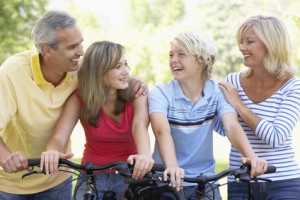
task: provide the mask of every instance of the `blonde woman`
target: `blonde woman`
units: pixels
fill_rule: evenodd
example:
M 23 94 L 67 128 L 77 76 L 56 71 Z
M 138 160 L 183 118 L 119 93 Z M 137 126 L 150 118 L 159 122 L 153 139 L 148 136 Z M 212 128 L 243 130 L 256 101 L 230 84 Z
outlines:
M 300 199 L 300 168 L 295 159 L 295 152 L 292 145 L 292 132 L 300 116 L 300 79 L 294 76 L 291 66 L 291 46 L 287 32 L 284 23 L 278 18 L 271 16 L 252 16 L 242 23 L 238 30 L 236 35 L 239 48 L 244 58 L 244 64 L 248 69 L 240 72 L 230 74 L 226 77 L 227 83 L 221 83 L 221 88 L 230 104 L 235 108 L 239 116 L 239 121 L 247 135 L 250 143 L 258 156 L 262 157 L 277 168 L 276 173 L 268 174 L 261 176 L 272 180 L 272 182 L 261 182 L 253 183 L 249 186 L 242 183 L 234 183 L 232 179 L 229 179 L 228 192 L 228 199 L 236 199 L 247 198 L 247 192 L 250 188 L 254 193 L 254 199 Z M 240 155 L 235 148 L 232 147 L 230 157 L 230 166 L 234 167 L 238 165 L 238 159 Z

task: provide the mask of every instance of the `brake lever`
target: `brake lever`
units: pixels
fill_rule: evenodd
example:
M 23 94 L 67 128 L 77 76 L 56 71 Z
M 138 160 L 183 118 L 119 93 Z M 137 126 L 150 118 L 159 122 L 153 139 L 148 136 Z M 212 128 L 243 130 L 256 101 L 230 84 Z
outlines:
M 265 178 L 257 177 L 253 177 L 255 178 L 250 179 L 256 182 L 260 180 L 263 181 L 268 182 L 272 182 L 272 180 Z
M 39 170 L 40 171 L 33 170 L 35 171 L 31 171 L 26 173 L 22 175 L 22 179 L 23 179 L 28 176 L 35 174 L 46 174 L 44 172 Z
M 116 167 L 117 169 L 116 173 L 119 174 L 123 175 L 121 176 L 130 177 L 132 175 L 131 170 L 132 172 L 132 167 L 128 164 L 124 165 L 126 164 L 119 164 L 119 167 Z
M 240 169 L 241 170 L 245 170 L 249 173 L 241 173 L 241 175 L 237 177 L 236 175 L 236 179 L 240 180 L 238 181 L 247 182 L 254 181 L 256 182 L 260 180 L 263 181 L 268 182 L 272 182 L 272 180 L 266 178 L 256 177 L 252 177 L 249 175 L 251 168 L 251 166 L 246 164 L 245 164 L 241 166 Z
M 236 180 L 244 182 L 248 182 L 252 180 L 254 178 L 251 178 L 249 173 L 250 169 L 250 166 L 246 164 L 245 164 L 241 166 L 239 170 L 240 171 L 237 171 L 233 174 Z
M 237 179 L 242 182 L 251 182 L 249 181 L 254 180 L 254 178 L 252 178 L 248 175 L 243 175 L 237 178 Z

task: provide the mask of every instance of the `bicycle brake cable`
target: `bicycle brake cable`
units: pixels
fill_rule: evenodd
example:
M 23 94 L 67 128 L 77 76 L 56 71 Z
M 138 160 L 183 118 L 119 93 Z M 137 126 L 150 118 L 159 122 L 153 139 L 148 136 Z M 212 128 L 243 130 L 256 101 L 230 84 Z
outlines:
M 35 174 L 46 174 L 44 172 L 39 170 L 40 171 L 33 170 L 35 171 L 31 171 L 26 173 L 22 175 L 22 179 L 23 179 L 28 176 Z

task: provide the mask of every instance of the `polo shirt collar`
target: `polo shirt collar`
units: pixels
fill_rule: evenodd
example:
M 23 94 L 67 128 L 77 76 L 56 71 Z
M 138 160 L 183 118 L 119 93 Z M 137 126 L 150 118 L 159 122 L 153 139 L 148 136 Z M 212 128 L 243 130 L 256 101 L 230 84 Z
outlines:
M 203 98 L 207 99 L 211 97 L 216 91 L 215 92 L 215 87 L 212 80 L 206 80 L 204 84 L 204 96 Z M 178 80 L 174 80 L 174 84 L 175 98 L 186 98 L 186 97 L 183 92 L 181 88 Z
M 174 97 L 177 99 L 184 98 L 186 98 L 181 88 L 178 80 L 174 80 L 174 95 L 175 93 Z
M 204 84 L 204 98 L 208 99 L 216 93 L 215 85 L 213 80 L 206 80 Z
M 39 53 L 35 53 L 34 55 L 33 53 L 31 60 L 32 58 L 32 63 L 33 77 L 36 84 L 41 85 L 45 84 L 49 84 L 45 79 L 42 73 L 40 63 L 39 57 Z M 61 84 L 65 83 L 70 80 L 70 74 L 69 71 L 66 75 L 66 76 L 62 82 L 61 83 Z

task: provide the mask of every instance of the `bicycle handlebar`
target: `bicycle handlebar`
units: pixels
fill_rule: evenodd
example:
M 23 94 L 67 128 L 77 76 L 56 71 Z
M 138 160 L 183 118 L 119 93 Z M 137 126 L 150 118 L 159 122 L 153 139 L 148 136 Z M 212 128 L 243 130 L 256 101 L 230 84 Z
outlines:
M 162 176 L 153 172 L 162 172 L 166 169 L 164 165 L 160 164 L 154 164 L 151 172 L 147 174 L 142 178 L 136 179 L 131 178 L 132 171 L 134 167 L 126 162 L 122 161 L 113 162 L 102 165 L 93 165 L 92 163 L 88 162 L 83 165 L 81 164 L 77 164 L 71 161 L 64 159 L 59 159 L 59 165 L 63 165 L 76 170 L 82 170 L 86 172 L 89 171 L 99 171 L 109 169 L 114 169 L 126 178 L 124 180 L 126 184 L 135 184 L 144 183 L 152 180 L 161 181 L 163 182 Z M 201 174 L 197 177 L 193 178 L 184 177 L 182 181 L 194 183 L 201 182 L 207 182 L 216 181 L 221 179 L 226 176 L 232 175 L 236 178 L 241 178 L 250 177 L 251 166 L 246 164 L 238 168 L 230 169 L 225 170 L 215 175 L 209 176 Z M 28 160 L 28 166 L 40 166 L 41 158 L 32 158 Z M 266 172 L 264 174 L 272 173 L 276 172 L 276 167 L 269 165 Z
M 71 161 L 64 159 L 59 159 L 59 162 L 57 162 L 61 165 L 64 165 L 70 168 L 77 170 L 81 170 L 85 171 L 89 170 L 93 171 L 97 171 L 109 169 L 113 169 L 112 168 L 118 171 L 123 171 L 127 169 L 132 170 L 133 168 L 133 166 L 124 161 L 120 161 L 112 162 L 106 164 L 100 165 L 95 165 L 90 162 L 88 162 L 82 165 L 83 164 L 77 164 Z M 28 166 L 40 166 L 41 159 L 39 158 L 32 158 L 28 159 Z M 163 172 L 165 170 L 165 166 L 160 164 L 154 164 L 152 168 L 152 172 L 153 171 Z
M 102 165 L 94 165 L 89 162 L 83 165 L 81 164 L 77 164 L 71 161 L 64 159 L 59 159 L 59 164 L 68 166 L 69 167 L 76 170 L 84 170 L 82 171 L 90 170 L 94 170 L 92 171 L 99 170 L 104 170 L 117 167 L 120 165 L 128 164 L 129 163 L 120 161 L 116 162 L 113 162 Z M 41 159 L 39 158 L 32 158 L 28 159 L 28 166 L 40 166 Z
M 184 182 L 197 183 L 202 183 L 200 182 L 206 183 L 214 181 L 217 181 L 227 176 L 232 175 L 236 178 L 238 178 L 242 180 L 249 180 L 251 179 L 250 175 L 251 167 L 250 165 L 242 165 L 241 167 L 232 169 L 228 169 L 221 172 L 215 175 L 208 176 L 203 174 L 201 174 L 197 177 L 192 178 L 184 177 L 183 180 Z M 146 174 L 143 178 L 135 180 L 130 177 L 126 177 L 125 179 L 125 183 L 130 184 L 135 184 L 144 183 L 153 180 L 160 181 L 164 182 L 168 182 L 171 180 L 163 181 L 162 177 L 157 175 L 155 176 L 152 174 Z M 269 165 L 266 172 L 264 174 L 272 173 L 276 172 L 276 167 L 271 165 Z
M 194 183 L 199 182 L 206 182 L 217 181 L 227 176 L 232 175 L 236 178 L 250 177 L 251 166 L 249 165 L 242 165 L 241 167 L 232 169 L 228 169 L 221 172 L 215 175 L 210 176 L 202 175 L 200 173 L 200 176 L 196 178 L 184 178 L 182 179 L 186 182 Z M 263 174 L 267 174 L 276 172 L 276 167 L 271 165 L 269 167 L 268 165 L 267 171 Z

